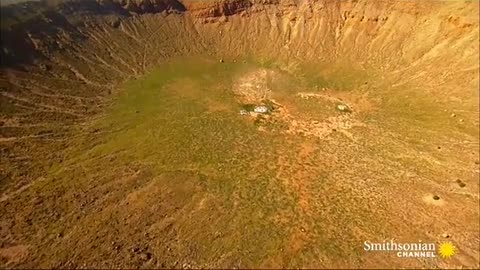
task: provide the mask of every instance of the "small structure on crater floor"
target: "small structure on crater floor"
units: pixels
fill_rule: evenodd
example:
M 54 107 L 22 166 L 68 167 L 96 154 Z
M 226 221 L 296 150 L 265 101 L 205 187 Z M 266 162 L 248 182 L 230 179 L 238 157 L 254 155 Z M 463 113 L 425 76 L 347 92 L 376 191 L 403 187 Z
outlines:
M 260 106 L 255 106 L 254 111 L 255 113 L 259 113 L 264 114 L 269 112 L 269 110 L 267 106 L 263 105 L 258 105 Z
M 347 105 L 343 104 L 338 104 L 337 107 L 338 110 L 342 112 L 349 112 L 351 111 L 349 107 Z
M 270 113 L 273 109 L 273 107 L 264 104 L 260 105 L 250 104 L 246 104 L 241 107 L 244 107 L 240 110 L 239 114 L 244 116 L 249 115 L 253 116 Z

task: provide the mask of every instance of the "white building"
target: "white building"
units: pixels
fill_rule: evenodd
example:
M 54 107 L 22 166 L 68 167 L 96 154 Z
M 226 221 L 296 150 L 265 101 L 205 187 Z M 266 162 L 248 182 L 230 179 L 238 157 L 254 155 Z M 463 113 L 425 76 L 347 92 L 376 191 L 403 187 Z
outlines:
M 256 113 L 266 113 L 268 112 L 268 108 L 266 106 L 262 105 L 258 106 L 255 106 L 254 111 Z

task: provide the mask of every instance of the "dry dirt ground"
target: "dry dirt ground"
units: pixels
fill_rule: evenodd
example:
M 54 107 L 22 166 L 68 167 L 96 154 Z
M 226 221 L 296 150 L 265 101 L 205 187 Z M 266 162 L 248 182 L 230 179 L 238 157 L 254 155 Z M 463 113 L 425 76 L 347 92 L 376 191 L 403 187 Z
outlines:
M 479 149 L 479 6 L 477 1 L 321 1 L 194 0 L 116 1 L 75 0 L 25 3 L 1 7 L 0 138 L 0 267 L 5 268 L 418 268 L 480 268 Z M 400 258 L 391 252 L 366 252 L 363 241 L 380 242 L 392 240 L 399 242 L 452 242 L 458 250 L 452 258 Z M 239 115 L 241 108 L 264 102 L 274 109 L 267 115 Z M 348 112 L 338 110 L 338 105 L 348 106 Z

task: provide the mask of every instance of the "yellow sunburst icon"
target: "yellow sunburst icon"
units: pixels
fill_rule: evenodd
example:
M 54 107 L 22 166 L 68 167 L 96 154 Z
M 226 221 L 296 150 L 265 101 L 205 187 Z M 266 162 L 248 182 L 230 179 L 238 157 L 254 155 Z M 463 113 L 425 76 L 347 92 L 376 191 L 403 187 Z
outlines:
M 457 253 L 457 250 L 454 244 L 450 242 L 444 242 L 440 244 L 438 252 L 442 258 L 447 259 L 451 257 Z

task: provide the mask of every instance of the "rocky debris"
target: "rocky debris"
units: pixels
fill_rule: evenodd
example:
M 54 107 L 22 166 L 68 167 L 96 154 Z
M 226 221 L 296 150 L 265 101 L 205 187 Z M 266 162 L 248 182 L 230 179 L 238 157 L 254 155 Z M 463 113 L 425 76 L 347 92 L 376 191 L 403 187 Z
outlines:
M 185 11 L 185 7 L 179 1 L 173 0 L 96 0 L 102 6 L 120 7 L 128 11 L 140 14 L 147 13 L 159 13 L 165 11 L 171 11 L 176 10 L 181 11 Z
M 297 96 L 303 99 L 309 100 L 310 99 L 315 99 L 332 102 L 337 104 L 336 109 L 341 112 L 349 113 L 353 110 L 346 104 L 344 102 L 341 98 L 338 98 L 334 96 L 327 94 L 310 93 L 306 92 L 300 92 L 302 93 L 297 93 Z M 322 87 L 321 90 L 324 91 L 329 90 L 326 88 Z
M 217 18 L 229 16 L 241 13 L 245 11 L 254 4 L 248 0 L 227 0 L 225 1 L 193 1 L 184 3 L 185 7 L 194 17 L 199 18 Z
M 449 116 L 454 117 L 456 117 L 456 115 L 457 114 L 453 113 Z
M 457 183 L 459 187 L 464 188 L 466 185 L 462 180 L 458 179 L 457 178 L 456 183 Z
M 265 69 L 261 69 L 253 72 L 250 72 L 245 75 L 237 80 L 234 84 L 232 89 L 235 95 L 239 98 L 241 102 L 247 104 L 247 103 L 258 104 L 265 100 L 270 100 L 272 92 L 268 85 L 268 78 L 275 75 L 273 71 Z
M 117 18 L 109 22 L 110 26 L 114 27 L 112 28 L 117 28 L 119 27 L 121 22 L 120 19 Z
M 444 238 L 451 238 L 451 235 L 447 233 L 443 233 L 442 236 Z
M 120 250 L 121 246 L 116 243 L 115 241 L 112 241 L 111 244 L 113 250 Z
M 220 63 L 224 63 L 224 59 L 220 59 L 219 61 Z
M 145 261 L 147 261 L 151 259 L 152 258 L 152 254 L 149 252 L 143 252 L 139 254 L 139 259 Z
M 43 71 L 48 71 L 50 70 L 50 66 L 46 65 L 48 64 L 41 63 L 40 65 L 39 63 L 39 68 Z
M 147 250 L 149 249 L 145 247 L 143 247 L 141 248 L 137 246 L 135 246 L 130 250 L 132 254 L 132 255 L 142 261 L 146 261 L 150 260 L 153 256 L 153 254 Z M 113 241 L 112 243 L 114 243 Z
M 300 98 L 308 100 L 308 99 L 315 98 L 324 98 L 324 96 L 320 94 L 312 93 L 299 93 L 296 95 L 300 97 Z
M 354 141 L 354 135 L 348 131 L 354 127 L 365 126 L 365 124 L 355 119 L 353 114 L 342 114 L 338 116 L 333 116 L 321 121 L 314 119 L 305 120 L 303 119 L 298 119 L 289 113 L 287 108 L 272 99 L 268 100 L 274 104 L 274 110 L 269 114 L 261 114 L 250 111 L 249 114 L 255 118 L 255 124 L 259 129 L 263 126 L 262 130 L 268 129 L 269 130 L 288 134 L 308 137 L 312 136 L 322 139 L 326 139 L 334 132 L 338 132 Z

